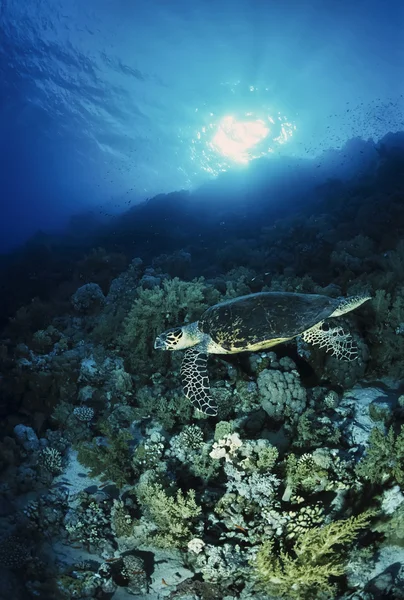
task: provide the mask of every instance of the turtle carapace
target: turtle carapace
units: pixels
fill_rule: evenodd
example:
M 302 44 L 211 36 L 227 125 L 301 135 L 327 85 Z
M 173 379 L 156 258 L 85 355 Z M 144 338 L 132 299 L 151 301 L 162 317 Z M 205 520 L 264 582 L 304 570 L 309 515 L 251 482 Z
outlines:
M 266 349 L 299 336 L 306 342 L 317 345 L 341 359 L 352 360 L 357 357 L 357 350 L 351 334 L 346 332 L 340 327 L 324 326 L 324 321 L 330 317 L 337 317 L 357 308 L 371 297 L 365 295 L 342 298 L 331 298 L 325 295 L 278 292 L 261 292 L 235 298 L 215 305 L 207 309 L 197 322 L 167 330 L 156 337 L 154 348 L 166 350 L 186 350 L 181 368 L 184 392 L 196 408 L 209 415 L 217 415 L 217 407 L 210 393 L 209 379 L 207 369 L 207 354 L 230 354 L 247 351 L 257 351 Z

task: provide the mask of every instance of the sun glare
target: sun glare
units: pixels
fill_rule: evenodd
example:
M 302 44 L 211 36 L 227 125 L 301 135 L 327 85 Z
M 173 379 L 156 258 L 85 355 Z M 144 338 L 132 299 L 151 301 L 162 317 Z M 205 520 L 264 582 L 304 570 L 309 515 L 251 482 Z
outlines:
M 190 157 L 195 166 L 195 174 L 200 171 L 216 176 L 237 166 L 243 167 L 252 161 L 275 153 L 290 140 L 296 130 L 296 124 L 282 112 L 275 108 L 270 88 L 243 84 L 239 81 L 223 82 L 217 93 L 217 101 L 210 103 L 206 102 L 194 109 L 196 117 L 195 126 L 191 134 Z
M 250 150 L 256 146 L 266 138 L 270 132 L 270 128 L 261 119 L 240 121 L 231 116 L 226 116 L 221 121 L 211 142 L 212 147 L 223 156 L 229 158 L 238 163 L 248 163 L 252 157 Z

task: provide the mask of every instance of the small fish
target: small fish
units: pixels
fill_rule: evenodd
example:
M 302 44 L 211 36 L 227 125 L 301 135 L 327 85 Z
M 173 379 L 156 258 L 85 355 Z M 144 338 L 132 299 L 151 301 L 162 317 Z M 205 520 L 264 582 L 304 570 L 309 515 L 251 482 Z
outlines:
M 246 529 L 243 527 L 239 525 L 235 524 L 234 526 L 238 529 L 244 533 L 247 533 L 248 532 L 247 529 Z
M 271 274 L 271 272 L 266 272 L 262 275 L 266 276 Z M 258 278 L 256 277 L 258 276 L 254 277 L 250 280 L 253 281 Z
M 169 586 L 169 584 L 164 580 L 166 579 L 162 578 L 162 584 L 163 584 L 167 586 Z

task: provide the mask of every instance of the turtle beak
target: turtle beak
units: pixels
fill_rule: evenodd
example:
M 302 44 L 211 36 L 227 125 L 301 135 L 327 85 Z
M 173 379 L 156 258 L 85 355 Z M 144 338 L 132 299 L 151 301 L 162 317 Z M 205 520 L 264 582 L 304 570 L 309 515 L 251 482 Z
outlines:
M 165 349 L 165 344 L 163 340 L 162 340 L 160 336 L 157 336 L 154 343 L 154 349 Z

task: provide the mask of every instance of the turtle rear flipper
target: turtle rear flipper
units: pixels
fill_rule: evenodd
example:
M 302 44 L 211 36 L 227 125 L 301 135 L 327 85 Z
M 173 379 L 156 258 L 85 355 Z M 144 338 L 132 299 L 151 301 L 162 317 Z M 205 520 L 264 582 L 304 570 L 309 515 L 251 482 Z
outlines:
M 210 394 L 210 387 L 207 366 L 208 356 L 206 352 L 202 352 L 194 347 L 186 350 L 181 367 L 181 375 L 183 386 L 183 390 L 185 395 L 192 403 L 194 407 L 209 416 L 215 416 L 217 413 L 217 406 Z
M 358 357 L 358 351 L 357 346 L 350 333 L 346 333 L 342 327 L 330 327 L 322 321 L 301 334 L 304 341 L 313 345 L 317 345 L 321 348 L 325 348 L 325 350 L 335 356 L 339 359 L 351 361 Z

